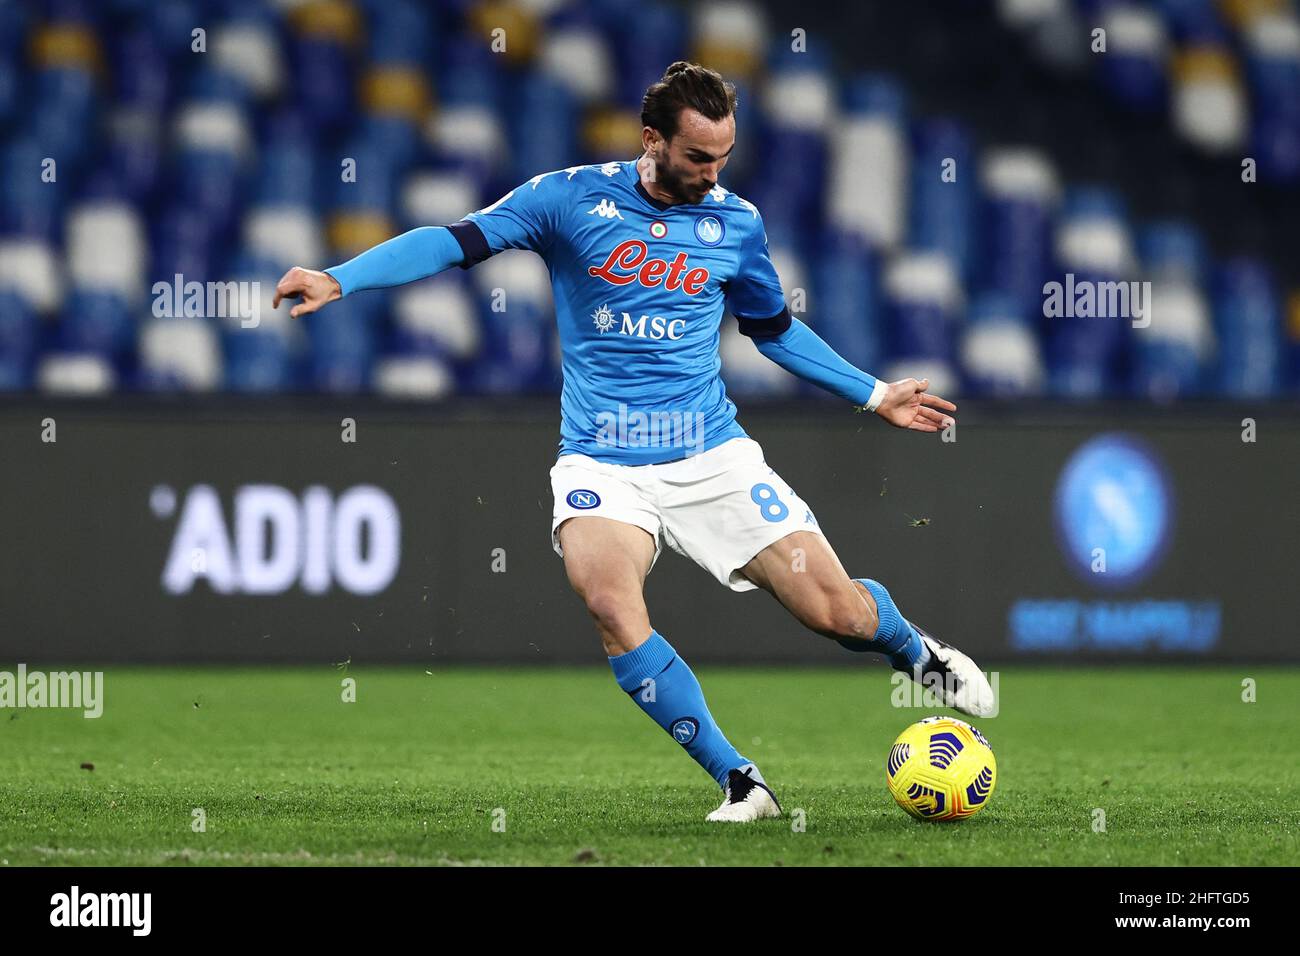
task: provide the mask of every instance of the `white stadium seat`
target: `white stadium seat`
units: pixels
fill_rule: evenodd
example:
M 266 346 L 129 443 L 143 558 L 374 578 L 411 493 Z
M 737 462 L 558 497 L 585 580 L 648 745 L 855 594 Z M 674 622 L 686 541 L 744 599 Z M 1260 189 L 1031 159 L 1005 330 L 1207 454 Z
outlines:
M 454 377 L 448 367 L 437 359 L 426 356 L 386 357 L 377 362 L 374 371 L 375 387 L 380 394 L 396 398 L 429 400 L 443 397 L 454 391 Z
M 73 395 L 96 395 L 105 394 L 113 390 L 116 384 L 116 375 L 110 362 L 101 356 L 88 354 L 51 353 L 42 358 L 37 368 L 36 379 L 39 389 L 46 392 Z
M 164 378 L 177 380 L 188 390 L 205 391 L 217 388 L 222 382 L 222 356 L 219 342 L 213 325 L 201 318 L 156 318 L 148 321 L 141 332 L 139 352 L 142 367 Z

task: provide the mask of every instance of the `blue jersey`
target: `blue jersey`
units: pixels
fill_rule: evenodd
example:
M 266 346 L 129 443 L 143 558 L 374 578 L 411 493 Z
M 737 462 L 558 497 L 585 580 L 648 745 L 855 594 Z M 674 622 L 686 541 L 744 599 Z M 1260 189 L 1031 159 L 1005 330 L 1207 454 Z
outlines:
M 756 207 L 718 184 L 701 202 L 667 205 L 652 198 L 640 183 L 635 161 L 576 167 L 539 175 L 450 227 L 466 253 L 466 266 L 505 249 L 530 249 L 543 257 L 551 275 L 562 355 L 563 377 L 560 455 L 580 453 L 608 463 L 647 464 L 680 459 L 744 435 L 720 377 L 720 331 L 725 305 L 751 334 L 777 333 L 789 323 L 780 282 L 770 258 L 763 223 Z

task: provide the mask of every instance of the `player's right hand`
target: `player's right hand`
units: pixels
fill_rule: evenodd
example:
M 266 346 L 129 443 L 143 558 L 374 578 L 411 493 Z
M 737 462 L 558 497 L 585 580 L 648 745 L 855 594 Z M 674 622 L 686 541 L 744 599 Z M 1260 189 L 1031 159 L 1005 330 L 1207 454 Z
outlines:
M 315 312 L 325 305 L 342 297 L 341 289 L 337 281 L 326 272 L 294 267 L 287 271 L 277 284 L 273 304 L 277 309 L 282 299 L 301 297 L 301 301 L 290 310 L 291 317 L 296 318 Z

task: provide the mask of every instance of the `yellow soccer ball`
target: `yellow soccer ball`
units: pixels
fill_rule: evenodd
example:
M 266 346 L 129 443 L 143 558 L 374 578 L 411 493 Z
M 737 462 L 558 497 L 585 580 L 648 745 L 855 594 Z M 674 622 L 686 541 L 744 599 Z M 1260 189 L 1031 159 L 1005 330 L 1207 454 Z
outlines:
M 945 821 L 962 819 L 973 815 L 985 806 L 995 787 L 997 773 L 995 757 L 988 741 L 977 728 L 961 720 L 943 716 L 932 716 L 915 723 L 901 733 L 891 748 L 886 765 L 886 782 L 896 802 L 913 817 L 929 821 Z

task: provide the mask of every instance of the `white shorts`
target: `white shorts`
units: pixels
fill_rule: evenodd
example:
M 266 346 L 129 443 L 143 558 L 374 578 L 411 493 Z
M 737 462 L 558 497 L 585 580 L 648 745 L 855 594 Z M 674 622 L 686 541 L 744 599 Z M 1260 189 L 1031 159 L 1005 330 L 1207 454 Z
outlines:
M 633 466 L 603 463 L 582 454 L 562 455 L 550 472 L 554 499 L 552 545 L 557 554 L 564 555 L 558 537 L 559 526 L 570 517 L 599 516 L 641 527 L 655 539 L 655 562 L 665 544 L 699 564 L 723 584 L 738 592 L 757 588 L 739 570 L 767 546 L 793 532 L 803 530 L 822 533 L 810 508 L 765 462 L 760 444 L 749 438 L 735 438 L 697 455 L 669 463 Z

